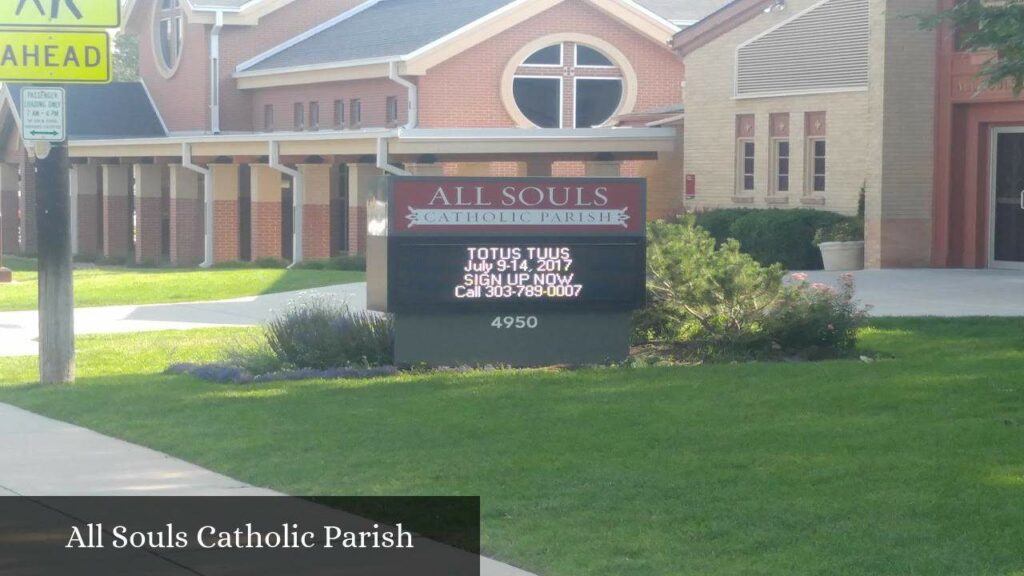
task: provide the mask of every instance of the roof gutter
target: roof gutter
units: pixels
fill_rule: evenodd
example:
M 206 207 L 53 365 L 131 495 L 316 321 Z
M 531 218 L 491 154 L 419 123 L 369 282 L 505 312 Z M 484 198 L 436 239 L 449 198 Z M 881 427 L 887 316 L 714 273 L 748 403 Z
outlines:
M 221 31 L 224 25 L 224 12 L 220 10 L 215 13 L 215 23 L 211 29 L 210 36 L 210 99 L 211 121 L 211 132 L 214 134 L 219 134 L 221 130 L 220 125 L 220 88 L 219 84 L 220 70 L 220 37 Z
M 301 171 L 289 167 L 281 163 L 279 142 L 272 139 L 269 143 L 269 167 L 291 177 L 293 182 L 293 223 L 292 262 L 288 268 L 292 268 L 303 261 L 304 214 L 305 196 L 305 179 Z
M 419 106 L 418 97 L 418 86 L 403 77 L 399 73 L 399 61 L 394 60 L 389 63 L 389 79 L 394 82 L 406 88 L 408 92 L 408 120 L 405 129 L 415 129 L 418 125 L 418 110 Z
M 400 176 L 410 176 L 412 173 L 389 163 L 389 143 L 386 137 L 377 138 L 377 168 L 389 174 Z
M 199 267 L 210 268 L 214 263 L 214 181 L 212 171 L 207 167 L 202 167 L 192 162 L 192 145 L 188 143 L 182 143 L 182 166 L 203 176 L 204 190 L 204 259 Z

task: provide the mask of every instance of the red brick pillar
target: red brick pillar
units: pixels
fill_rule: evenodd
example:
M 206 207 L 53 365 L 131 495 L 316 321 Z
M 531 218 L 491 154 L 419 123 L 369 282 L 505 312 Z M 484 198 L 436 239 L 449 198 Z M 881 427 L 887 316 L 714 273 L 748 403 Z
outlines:
M 170 170 L 170 257 L 172 265 L 181 266 L 195 266 L 202 262 L 204 255 L 205 232 L 204 227 L 204 210 L 200 177 L 198 173 L 178 165 L 171 165 Z
M 349 254 L 354 255 L 361 255 L 366 253 L 367 236 L 367 206 L 378 186 L 383 174 L 374 164 L 349 164 L 349 224 L 348 228 L 349 240 Z
M 518 172 L 519 176 L 534 177 L 550 177 L 552 174 L 552 163 L 550 160 L 532 159 L 519 163 Z
M 217 263 L 240 260 L 239 233 L 239 164 L 211 164 L 209 168 L 213 179 L 214 213 L 213 239 L 214 247 L 214 262 Z
M 621 177 L 621 162 L 617 161 L 590 161 L 585 163 L 585 176 L 590 177 L 599 177 L 603 178 L 614 177 Z
M 135 259 L 136 263 L 159 263 L 163 256 L 163 197 L 162 182 L 164 166 L 158 165 L 140 165 L 134 165 L 135 193 L 134 201 L 136 230 Z
M 29 255 L 35 254 L 37 237 L 36 228 L 36 179 L 34 163 L 28 156 L 28 152 L 24 151 L 22 156 L 20 168 L 21 173 L 19 207 L 20 217 L 20 253 Z
M 99 222 L 100 201 L 99 196 L 98 179 L 100 167 L 96 165 L 80 164 L 71 167 L 70 174 L 70 190 L 72 198 L 73 220 L 72 224 L 73 234 L 74 254 L 90 259 L 96 259 L 100 254 L 100 242 L 101 234 Z
M 5 253 L 15 253 L 19 248 L 18 234 L 19 230 L 18 204 L 19 184 L 18 164 L 0 164 L 0 226 L 2 234 L 0 238 L 0 249 Z
M 255 165 L 250 165 L 251 183 L 250 187 L 251 195 L 251 257 L 253 261 L 262 258 L 282 258 L 282 173 L 266 165 Z
M 103 165 L 103 234 L 104 256 L 109 259 L 117 260 L 127 258 L 130 251 L 132 228 L 132 215 L 130 209 L 130 165 Z
M 330 202 L 332 190 L 332 164 L 307 164 L 297 166 L 305 179 L 305 189 L 303 211 L 303 259 L 308 260 L 322 260 L 329 259 L 331 255 L 330 210 Z

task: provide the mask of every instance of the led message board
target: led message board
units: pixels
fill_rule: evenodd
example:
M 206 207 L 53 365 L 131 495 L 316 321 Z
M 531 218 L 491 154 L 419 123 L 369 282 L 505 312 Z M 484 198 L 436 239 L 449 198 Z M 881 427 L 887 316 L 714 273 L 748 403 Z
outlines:
M 452 358 L 461 361 L 481 360 L 517 364 L 623 357 L 628 346 L 628 315 L 643 306 L 645 293 L 645 180 L 622 178 L 481 178 L 389 177 L 375 216 L 370 221 L 368 285 L 371 308 L 396 314 L 396 356 L 415 348 L 404 360 L 440 363 L 450 350 L 472 348 L 474 352 Z M 567 339 L 577 343 L 598 339 L 590 349 L 556 353 Z

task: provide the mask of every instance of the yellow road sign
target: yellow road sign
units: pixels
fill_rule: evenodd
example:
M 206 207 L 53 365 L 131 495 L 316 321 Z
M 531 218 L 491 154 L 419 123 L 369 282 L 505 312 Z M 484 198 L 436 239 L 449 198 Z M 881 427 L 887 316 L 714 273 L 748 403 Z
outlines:
M 121 20 L 120 0 L 0 0 L 0 27 L 34 27 L 57 28 L 119 28 Z
M 48 32 L 2 31 L 0 35 L 0 81 L 8 82 L 59 83 L 107 83 L 111 81 L 111 62 L 108 36 L 106 32 Z

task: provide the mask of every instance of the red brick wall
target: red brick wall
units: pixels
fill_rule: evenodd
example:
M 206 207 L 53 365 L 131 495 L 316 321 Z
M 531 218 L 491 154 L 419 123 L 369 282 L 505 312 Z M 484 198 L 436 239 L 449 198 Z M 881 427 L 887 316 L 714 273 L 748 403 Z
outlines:
M 153 7 L 155 0 L 140 0 L 130 31 L 139 34 L 140 72 L 170 130 L 208 130 L 210 125 L 209 94 L 209 25 L 192 24 L 185 27 L 181 66 L 172 78 L 166 80 L 157 70 L 153 45 Z M 297 0 L 291 4 L 262 18 L 257 26 L 227 26 L 221 30 L 220 77 L 222 130 L 252 130 L 252 96 L 238 89 L 233 75 L 237 65 L 277 45 L 362 2 L 362 0 Z
M 239 235 L 239 206 L 237 200 L 214 200 L 214 259 L 216 263 L 239 260 L 240 256 Z
M 362 207 L 354 207 L 350 206 L 348 211 L 349 215 L 348 238 L 349 253 L 353 255 L 362 254 L 366 254 L 367 222 L 367 215 L 366 208 Z
M 131 218 L 129 198 L 125 196 L 103 196 L 104 243 L 104 255 L 109 258 L 122 258 L 127 256 L 130 248 L 131 226 Z
M 18 237 L 18 228 L 19 224 L 18 211 L 18 195 L 16 190 L 10 191 L 3 191 L 0 197 L 0 213 L 3 219 L 2 226 L 2 244 L 4 253 L 15 253 L 19 250 Z
M 616 46 L 629 60 L 637 74 L 640 87 L 636 111 L 647 110 L 680 102 L 683 77 L 683 62 L 672 52 L 581 0 L 568 0 L 433 68 L 419 81 L 421 102 L 420 123 L 423 128 L 457 127 L 515 127 L 513 120 L 506 111 L 500 96 L 502 76 L 506 66 L 515 53 L 531 41 L 548 35 L 560 33 L 578 33 L 598 37 Z
M 251 202 L 251 257 L 253 261 L 261 258 L 282 258 L 282 206 L 281 202 Z
M 339 99 L 345 102 L 345 126 L 352 129 L 350 100 L 356 98 L 361 100 L 361 127 L 386 127 L 386 101 L 388 96 L 398 97 L 399 119 L 396 125 L 405 125 L 408 117 L 408 94 L 406 89 L 387 79 L 369 79 L 356 81 L 338 82 L 304 86 L 263 89 L 254 92 L 254 102 L 251 121 L 257 131 L 264 130 L 264 105 L 271 104 L 275 109 L 275 131 L 290 131 L 294 129 L 294 103 L 302 102 L 305 118 L 304 125 L 309 128 L 309 102 L 319 102 L 319 109 L 320 129 L 334 129 L 335 124 L 334 101 Z
M 36 179 L 34 162 L 29 159 L 27 151 L 23 151 L 20 168 L 21 174 L 21 196 L 19 200 L 20 222 L 20 251 L 24 254 L 35 254 L 37 243 L 36 220 Z
M 95 257 L 100 254 L 100 228 L 99 224 L 100 196 L 92 194 L 82 194 L 77 197 L 77 209 L 78 225 L 77 229 L 78 239 L 77 251 L 79 255 Z
M 305 260 L 320 260 L 330 258 L 330 232 L 331 228 L 330 217 L 330 207 L 326 205 L 306 205 L 303 209 L 303 256 Z

